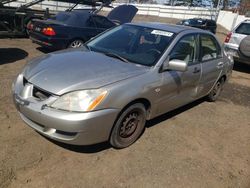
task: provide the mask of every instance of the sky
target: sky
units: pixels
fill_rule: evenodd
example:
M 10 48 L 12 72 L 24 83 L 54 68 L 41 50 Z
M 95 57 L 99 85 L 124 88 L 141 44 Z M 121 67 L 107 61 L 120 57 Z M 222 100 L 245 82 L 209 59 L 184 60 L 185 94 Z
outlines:
M 239 2 L 241 0 L 229 0 L 230 7 L 232 7 L 236 6 Z M 212 5 L 211 0 L 202 0 L 202 4 L 209 7 L 210 6 Z M 168 3 L 170 0 L 156 0 L 156 2 L 158 2 L 160 4 Z M 176 0 L 179 1 L 183 1 L 181 0 Z

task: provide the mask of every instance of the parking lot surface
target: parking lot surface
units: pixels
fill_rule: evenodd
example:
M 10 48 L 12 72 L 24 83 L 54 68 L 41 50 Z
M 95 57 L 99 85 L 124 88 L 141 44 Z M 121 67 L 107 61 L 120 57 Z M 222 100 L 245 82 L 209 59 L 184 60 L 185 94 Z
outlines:
M 72 146 L 62 144 L 46 139 L 30 128 L 21 120 L 13 104 L 11 94 L 11 85 L 14 79 L 28 60 L 48 52 L 32 42 L 28 39 L 0 39 L 0 172 L 0 187 L 151 187 L 188 187 L 235 188 L 239 187 L 246 188 L 250 187 L 250 67 L 236 63 L 231 80 L 226 84 L 222 95 L 216 103 L 210 103 L 203 99 L 166 114 L 148 122 L 146 131 L 137 142 L 128 148 L 121 150 L 115 150 L 106 143 L 90 146 Z M 218 36 L 222 41 L 225 35 L 220 27 Z M 153 21 L 151 17 L 146 19 Z

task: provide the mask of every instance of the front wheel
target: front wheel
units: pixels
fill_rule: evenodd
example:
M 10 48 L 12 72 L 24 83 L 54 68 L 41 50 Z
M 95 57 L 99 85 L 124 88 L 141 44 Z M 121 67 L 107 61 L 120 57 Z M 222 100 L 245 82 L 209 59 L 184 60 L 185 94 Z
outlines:
M 225 81 L 224 78 L 221 78 L 214 86 L 212 90 L 208 95 L 207 98 L 208 96 L 208 101 L 213 102 L 217 100 L 220 95 Z
M 119 149 L 127 147 L 134 143 L 140 136 L 142 133 L 144 129 L 146 120 L 146 111 L 144 105 L 140 103 L 137 103 L 130 106 L 122 112 L 120 116 L 118 118 L 113 128 L 109 141 L 111 145 L 115 148 L 119 148 Z

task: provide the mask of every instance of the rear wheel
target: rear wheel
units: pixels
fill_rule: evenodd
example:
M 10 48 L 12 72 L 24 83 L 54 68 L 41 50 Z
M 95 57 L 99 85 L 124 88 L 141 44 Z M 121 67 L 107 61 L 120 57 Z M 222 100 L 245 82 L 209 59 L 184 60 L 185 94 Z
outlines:
M 144 105 L 140 103 L 137 103 L 130 106 L 122 112 L 115 124 L 112 131 L 110 138 L 110 143 L 113 147 L 118 148 L 123 148 L 127 147 L 132 144 L 139 138 L 143 131 L 145 126 L 146 118 L 146 111 Z
M 83 41 L 79 39 L 76 39 L 72 41 L 68 46 L 68 48 L 78 48 L 83 46 L 84 42 Z
M 223 88 L 223 87 L 225 80 L 224 78 L 221 78 L 215 85 L 212 90 L 207 97 L 208 97 L 208 101 L 213 102 L 217 100 L 220 95 Z
M 239 46 L 239 49 L 242 54 L 247 57 L 250 58 L 250 36 L 248 36 L 244 38 L 241 42 Z

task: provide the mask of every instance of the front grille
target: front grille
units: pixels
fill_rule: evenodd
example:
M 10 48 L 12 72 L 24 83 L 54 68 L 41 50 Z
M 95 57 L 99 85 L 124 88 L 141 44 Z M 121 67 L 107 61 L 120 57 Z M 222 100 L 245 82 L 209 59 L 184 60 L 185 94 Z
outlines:
M 50 93 L 40 89 L 40 88 L 33 86 L 33 97 L 34 97 L 40 100 L 45 100 L 51 96 L 51 94 Z
M 33 97 L 39 100 L 45 100 L 49 98 L 52 94 L 39 88 L 28 82 L 28 81 L 24 76 L 23 78 L 23 86 L 24 86 L 28 85 L 26 84 L 33 85 L 32 94 Z

